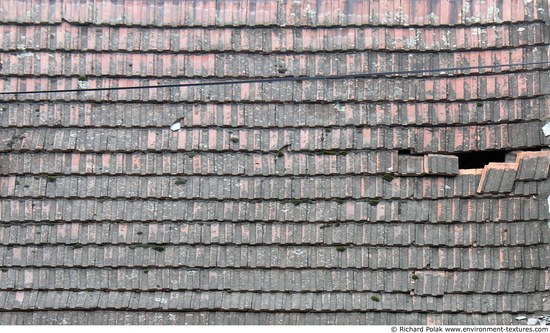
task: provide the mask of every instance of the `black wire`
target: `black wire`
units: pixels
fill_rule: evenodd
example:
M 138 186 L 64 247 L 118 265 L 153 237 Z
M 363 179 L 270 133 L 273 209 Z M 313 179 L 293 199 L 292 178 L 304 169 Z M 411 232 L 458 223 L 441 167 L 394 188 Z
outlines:
M 73 89 L 51 90 L 21 91 L 0 92 L 0 95 L 12 94 L 17 95 L 27 94 L 50 93 L 80 92 L 99 91 L 124 90 L 139 89 L 167 88 L 184 87 L 212 86 L 238 84 L 259 83 L 265 83 L 291 81 L 303 81 L 326 80 L 344 79 L 369 78 L 383 76 L 394 76 L 398 75 L 402 76 L 406 75 L 428 73 L 438 72 L 442 73 L 458 71 L 463 71 L 477 69 L 492 69 L 506 67 L 512 67 L 534 65 L 550 64 L 550 61 L 544 61 L 540 62 L 535 62 L 515 63 L 492 65 L 475 66 L 431 69 L 400 71 L 396 71 L 369 73 L 350 74 L 342 75 L 308 76 L 300 76 L 260 79 L 221 81 L 192 83 L 170 84 L 151 86 L 113 87 L 99 88 L 91 88 Z

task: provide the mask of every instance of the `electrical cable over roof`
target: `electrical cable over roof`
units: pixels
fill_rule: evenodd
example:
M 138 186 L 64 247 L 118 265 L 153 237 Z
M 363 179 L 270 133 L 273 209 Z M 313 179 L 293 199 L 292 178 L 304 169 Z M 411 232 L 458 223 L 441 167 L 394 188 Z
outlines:
M 399 76 L 416 75 L 426 73 L 434 73 L 447 74 L 458 71 L 462 72 L 470 70 L 483 69 L 509 68 L 522 66 L 550 64 L 550 61 L 542 61 L 540 62 L 534 62 L 514 63 L 490 65 L 443 68 L 415 70 L 363 73 L 339 75 L 306 76 L 283 77 L 260 79 L 232 80 L 208 82 L 186 83 L 138 86 L 118 87 L 90 88 L 67 89 L 51 90 L 17 91 L 0 92 L 0 95 L 12 94 L 17 95 L 29 94 L 50 93 L 87 92 L 98 91 L 126 90 L 137 89 L 150 89 L 165 88 L 188 87 L 212 86 L 257 83 L 264 83 L 296 81 L 311 81 L 328 80 L 347 79 L 370 78 L 385 76 Z

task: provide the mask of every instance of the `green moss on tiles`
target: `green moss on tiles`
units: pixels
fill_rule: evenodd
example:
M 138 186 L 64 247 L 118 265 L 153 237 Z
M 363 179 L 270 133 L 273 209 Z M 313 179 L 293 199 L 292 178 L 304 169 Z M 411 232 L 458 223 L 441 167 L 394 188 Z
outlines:
M 176 185 L 185 185 L 188 181 L 187 179 L 183 178 L 179 178 L 173 183 Z
M 232 143 L 238 143 L 239 141 L 240 140 L 236 137 L 231 137 L 230 140 Z
M 379 302 L 380 300 L 380 298 L 378 296 L 374 295 L 372 297 L 371 295 L 371 300 L 375 302 Z
M 135 234 L 140 235 L 144 234 L 143 233 L 142 231 L 139 231 Z
M 144 273 L 146 274 L 149 273 L 149 269 L 144 269 L 143 272 Z
M 368 200 L 368 202 L 371 206 L 375 206 L 379 204 L 380 200 L 378 199 L 372 199 Z
M 337 246 L 336 249 L 338 252 L 342 252 L 346 251 L 346 247 L 344 246 Z
M 478 107 L 482 107 L 483 105 L 483 103 L 481 102 L 477 102 L 476 105 Z
M 341 198 L 338 198 L 335 200 L 338 205 L 340 205 L 344 203 L 345 201 L 345 200 Z
M 415 274 L 413 274 L 411 278 L 413 279 L 411 280 L 418 280 L 419 278 L 419 276 Z
M 20 183 L 17 179 L 15 182 L 15 185 L 20 185 Z
M 45 177 L 47 182 L 50 183 L 54 182 L 56 181 L 56 177 L 51 175 L 49 175 Z
M 284 145 L 278 149 L 276 153 L 276 157 L 280 158 L 284 156 L 284 150 L 288 148 L 289 146 L 290 148 L 290 144 L 285 144 L 287 145 Z
M 395 175 L 391 173 L 387 173 L 385 174 L 384 174 L 382 178 L 383 178 L 384 181 L 388 181 L 388 182 L 392 181 L 395 177 Z
M 296 206 L 303 204 L 309 203 L 313 203 L 314 202 L 310 199 L 293 199 L 292 198 L 291 203 Z
M 328 150 L 321 151 L 321 154 L 324 155 L 337 155 L 344 156 L 348 154 L 348 152 L 347 151 L 329 150 Z
M 328 133 L 330 133 L 332 130 L 332 128 L 325 128 L 325 132 Z
M 84 75 L 79 75 L 78 77 L 78 81 L 87 81 L 88 79 L 88 77 Z
M 283 65 L 279 65 L 277 68 L 278 73 L 283 74 L 287 72 L 287 67 L 286 69 Z
M 165 249 L 165 247 L 160 245 L 154 245 L 156 246 L 152 246 L 152 249 L 155 251 L 159 252 L 163 252 Z
M 83 245 L 78 243 L 74 243 L 69 245 L 74 249 L 78 249 L 83 247 Z
M 342 224 L 338 223 L 328 223 L 323 225 L 319 228 L 322 229 L 333 227 L 338 227 Z
M 4 268 L 0 269 L 0 271 L 4 272 L 8 272 L 8 268 Z

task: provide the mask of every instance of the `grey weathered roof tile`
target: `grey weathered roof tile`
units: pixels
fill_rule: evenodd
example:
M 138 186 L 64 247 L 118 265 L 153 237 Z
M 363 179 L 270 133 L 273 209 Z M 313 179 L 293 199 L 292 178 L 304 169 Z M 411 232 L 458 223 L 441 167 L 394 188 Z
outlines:
M 35 296 L 39 286 L 58 312 L 15 313 L 29 322 L 156 323 L 291 323 L 430 324 L 513 323 L 513 311 L 545 308 L 537 293 L 544 290 L 544 268 L 547 264 L 547 203 L 532 195 L 545 195 L 545 165 L 508 179 L 507 192 L 476 193 L 482 171 L 457 169 L 456 165 L 437 164 L 441 177 L 424 172 L 424 154 L 445 155 L 474 150 L 536 148 L 550 142 L 540 133 L 541 119 L 549 118 L 545 67 L 538 64 L 533 71 L 477 70 L 456 77 L 425 73 L 421 76 L 250 84 L 245 85 L 25 96 L 3 98 L 8 111 L 0 111 L 3 177 L 0 216 L 8 228 L 0 232 L 0 259 L 17 284 L 35 266 L 29 291 Z M 441 12 L 446 4 L 402 3 L 402 14 L 391 4 L 354 5 L 348 9 L 320 0 L 313 4 L 331 14 L 325 17 L 300 5 L 290 6 L 273 2 L 243 6 L 182 3 L 150 7 L 154 14 L 143 18 L 131 10 L 121 21 L 115 21 L 130 3 L 115 7 L 108 2 L 92 6 L 52 3 L 38 5 L 40 16 L 19 15 L 20 7 L 10 3 L 4 19 L 2 48 L 9 51 L 2 70 L 7 74 L 20 74 L 1 84 L 7 91 L 21 85 L 43 88 L 75 87 L 83 75 L 91 86 L 217 81 L 221 79 L 357 73 L 357 67 L 369 72 L 483 65 L 544 59 L 546 47 L 542 28 L 548 12 L 540 3 L 498 4 L 498 15 L 485 15 L 484 8 L 471 3 L 461 16 L 429 16 L 429 12 Z M 87 302 L 79 316 L 65 303 L 80 290 L 106 286 L 106 290 L 85 292 L 103 302 Z M 224 298 L 211 290 L 227 288 L 239 293 L 237 309 L 252 308 L 254 312 L 219 312 Z M 379 309 L 376 313 L 343 312 L 318 314 L 290 312 L 293 297 L 281 292 L 315 292 L 295 295 L 298 310 Z M 168 276 L 168 269 L 197 269 L 197 274 Z M 170 310 L 193 309 L 198 312 L 147 313 L 135 309 Z M 113 309 L 122 309 L 128 300 L 130 309 L 123 312 L 105 311 L 106 300 L 113 298 Z M 370 301 L 371 291 L 383 291 L 381 303 Z M 206 278 L 215 270 L 223 269 L 223 280 Z M 180 119 L 182 129 L 175 133 L 168 130 L 170 124 Z M 413 283 L 406 269 L 414 269 L 421 279 Z M 416 285 L 416 301 L 406 293 L 411 284 Z M 140 278 L 123 278 L 119 273 L 126 269 Z M 127 287 L 144 291 L 128 299 Z M 267 300 L 270 312 L 262 312 L 259 300 Z M 387 172 L 399 177 L 390 182 L 381 179 Z M 172 300 L 162 305 L 154 299 L 168 295 Z M 147 288 L 179 290 L 154 294 Z M 181 177 L 189 182 L 180 188 L 173 183 Z M 56 182 L 46 182 L 44 175 L 56 175 Z M 78 290 L 50 290 L 58 285 Z M 153 243 L 165 247 L 161 253 L 152 248 Z M 429 315 L 412 312 L 414 308 L 429 311 Z M 36 309 L 36 299 L 24 309 Z M 518 297 L 535 301 L 518 304 Z M 4 312 L 0 321 L 12 320 Z M 335 249 L 345 243 L 344 253 Z M 45 32 L 52 38 L 37 38 Z

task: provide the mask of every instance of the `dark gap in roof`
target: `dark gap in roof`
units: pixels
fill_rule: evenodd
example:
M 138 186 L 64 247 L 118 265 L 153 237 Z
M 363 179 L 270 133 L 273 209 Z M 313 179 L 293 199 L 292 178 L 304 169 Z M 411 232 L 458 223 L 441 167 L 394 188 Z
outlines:
M 399 150 L 398 151 L 398 155 L 410 155 L 412 154 L 412 150 L 410 149 L 401 149 Z
M 459 169 L 473 169 L 482 168 L 491 162 L 515 162 L 515 155 L 510 155 L 510 153 L 526 151 L 542 151 L 542 147 L 526 147 L 524 148 L 519 148 L 515 150 L 499 150 L 481 151 L 477 151 L 458 153 L 453 154 L 459 158 Z
M 483 167 L 491 162 L 505 162 L 506 154 L 506 150 L 494 150 L 492 151 L 476 151 L 460 153 L 456 153 L 456 156 L 458 156 L 460 169 L 478 169 Z
M 543 151 L 542 147 L 529 147 L 525 148 L 517 149 L 517 151 Z

